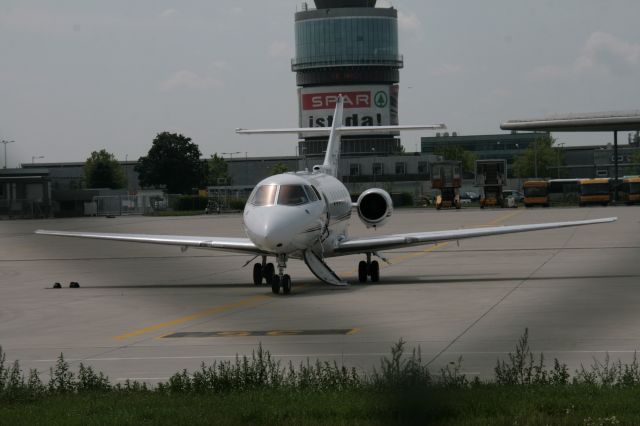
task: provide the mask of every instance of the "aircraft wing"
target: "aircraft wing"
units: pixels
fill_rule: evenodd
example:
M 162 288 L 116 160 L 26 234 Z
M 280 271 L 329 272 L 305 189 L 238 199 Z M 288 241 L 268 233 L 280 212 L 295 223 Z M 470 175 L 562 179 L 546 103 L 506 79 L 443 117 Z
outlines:
M 613 222 L 617 217 L 588 220 L 521 225 L 469 228 L 465 229 L 398 234 L 346 240 L 338 245 L 334 250 L 334 255 L 343 255 L 386 250 L 403 247 L 421 245 L 444 241 L 487 236 L 568 227 Z
M 267 254 L 254 245 L 249 238 L 214 237 L 200 236 L 164 235 L 132 234 L 114 233 L 78 232 L 66 231 L 36 230 L 36 234 L 95 239 L 130 242 L 159 244 L 201 248 L 250 254 Z

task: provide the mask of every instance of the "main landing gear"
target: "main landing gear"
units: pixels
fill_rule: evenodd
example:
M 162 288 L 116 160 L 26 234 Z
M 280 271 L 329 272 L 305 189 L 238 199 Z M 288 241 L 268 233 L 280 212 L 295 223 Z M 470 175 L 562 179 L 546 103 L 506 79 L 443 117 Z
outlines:
M 358 276 L 359 282 L 363 283 L 366 282 L 369 276 L 372 282 L 378 282 L 380 277 L 379 272 L 379 263 L 376 261 L 371 261 L 371 253 L 366 253 L 367 259 L 366 261 L 360 261 L 358 267 Z
M 263 278 L 267 285 L 271 285 L 272 291 L 275 294 L 279 294 L 281 287 L 284 294 L 290 294 L 292 287 L 291 277 L 287 274 L 283 274 L 286 268 L 287 255 L 282 254 L 277 256 L 278 274 L 275 273 L 275 267 L 273 263 L 267 263 L 266 256 L 262 256 L 262 263 L 255 263 L 253 270 L 253 279 L 254 285 L 258 286 L 262 285 Z

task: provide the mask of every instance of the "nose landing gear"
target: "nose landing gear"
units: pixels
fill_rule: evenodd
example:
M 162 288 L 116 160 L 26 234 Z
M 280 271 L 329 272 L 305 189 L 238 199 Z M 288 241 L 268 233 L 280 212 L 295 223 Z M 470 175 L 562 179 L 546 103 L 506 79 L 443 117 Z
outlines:
M 358 276 L 359 282 L 363 283 L 366 282 L 369 276 L 372 282 L 378 282 L 380 278 L 379 271 L 379 265 L 378 261 L 371 261 L 371 253 L 366 253 L 367 258 L 366 261 L 360 261 L 358 267 Z
M 253 281 L 254 285 L 258 286 L 262 285 L 263 278 L 268 285 L 270 283 L 275 274 L 275 268 L 273 263 L 267 263 L 266 256 L 262 256 L 262 263 L 255 263 L 253 269 Z
M 262 256 L 262 263 L 258 263 L 254 264 L 253 273 L 253 281 L 256 286 L 262 285 L 263 279 L 264 279 L 267 285 L 271 285 L 272 291 L 275 294 L 279 294 L 281 287 L 283 294 L 290 294 L 292 287 L 291 277 L 283 272 L 286 270 L 287 254 L 281 254 L 277 256 L 278 270 L 278 274 L 275 273 L 275 267 L 273 263 L 266 263 L 266 256 Z

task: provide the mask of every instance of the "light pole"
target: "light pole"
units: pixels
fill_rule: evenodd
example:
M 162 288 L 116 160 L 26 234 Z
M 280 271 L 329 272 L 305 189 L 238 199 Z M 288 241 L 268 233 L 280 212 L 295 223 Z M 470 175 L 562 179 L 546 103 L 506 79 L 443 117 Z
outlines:
M 375 151 L 375 147 L 372 147 L 371 150 L 373 154 L 372 170 L 373 178 L 373 185 L 375 188 L 376 182 L 376 162 Z
M 557 177 L 559 180 L 560 176 L 559 170 L 560 168 L 560 149 L 566 144 L 564 143 L 560 143 L 558 144 L 557 153 Z
M 538 178 L 538 169 L 537 150 L 538 140 L 535 140 L 534 143 L 534 168 L 535 178 Z
M 236 152 L 221 152 L 221 155 L 230 155 L 230 166 L 231 164 L 233 159 L 233 155 L 235 154 L 239 154 L 243 153 L 238 151 Z M 245 155 L 246 157 L 246 152 Z
M 13 143 L 16 141 L 12 140 L 8 141 L 7 140 L 3 140 L 0 142 L 4 144 L 4 160 L 5 158 L 4 165 L 4 169 L 8 168 L 7 167 L 7 144 Z
M 32 158 L 32 164 L 34 164 L 35 159 L 42 159 L 46 157 L 43 156 L 34 156 L 30 157 Z
M 230 171 L 231 164 L 233 159 L 233 155 L 236 154 L 241 154 L 241 152 L 237 151 L 235 152 L 221 152 L 221 155 L 230 155 L 229 168 L 229 175 L 231 174 Z M 229 200 L 230 190 L 228 187 L 226 191 L 227 193 L 226 200 L 227 208 L 229 205 Z M 229 186 L 229 178 L 227 181 L 227 186 Z

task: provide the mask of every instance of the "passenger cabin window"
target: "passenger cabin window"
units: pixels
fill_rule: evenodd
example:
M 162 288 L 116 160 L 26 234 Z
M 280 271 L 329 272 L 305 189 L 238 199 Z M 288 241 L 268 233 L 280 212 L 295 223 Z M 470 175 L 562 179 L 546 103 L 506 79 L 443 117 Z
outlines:
M 299 205 L 304 204 L 309 202 L 309 200 L 302 185 L 281 185 L 278 195 L 278 205 Z
M 252 199 L 251 203 L 256 206 L 266 206 L 275 204 L 275 197 L 277 190 L 277 185 L 262 185 L 256 189 L 256 191 Z

